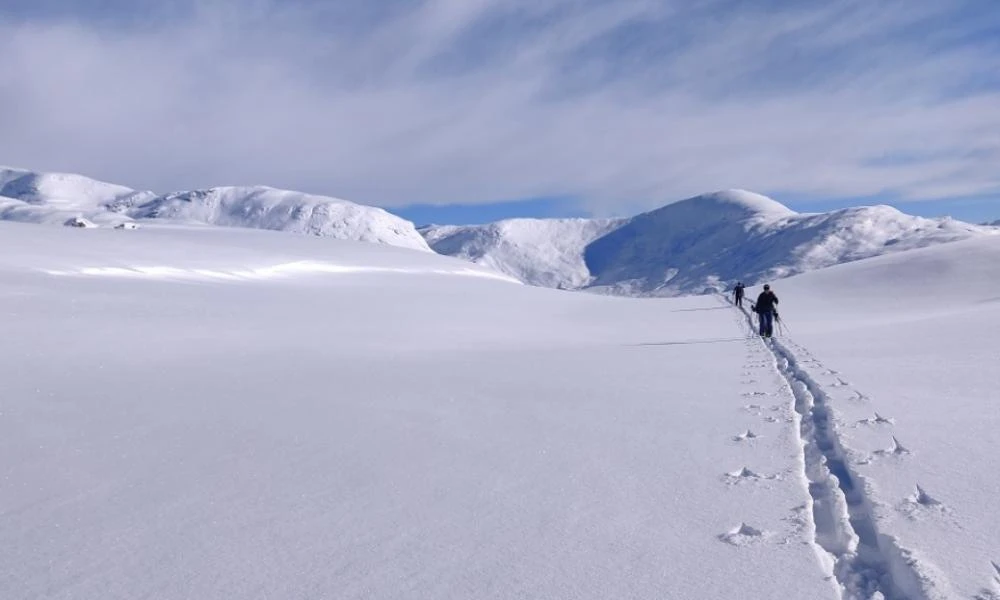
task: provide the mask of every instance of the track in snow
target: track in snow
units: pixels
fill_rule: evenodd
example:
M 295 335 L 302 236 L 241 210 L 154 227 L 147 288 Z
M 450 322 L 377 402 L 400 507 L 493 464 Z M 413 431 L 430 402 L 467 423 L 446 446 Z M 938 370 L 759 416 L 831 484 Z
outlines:
M 932 600 L 945 597 L 938 592 L 932 578 L 925 574 L 910 552 L 900 547 L 894 538 L 879 531 L 865 479 L 849 466 L 832 416 L 829 397 L 818 382 L 802 368 L 796 355 L 775 338 L 768 342 L 761 340 L 773 356 L 775 367 L 787 383 L 794 399 L 794 408 L 799 417 L 799 429 L 803 454 L 803 476 L 809 491 L 814 527 L 814 544 L 821 561 L 839 585 L 841 597 L 847 600 Z M 741 309 L 753 331 L 753 319 L 745 309 Z

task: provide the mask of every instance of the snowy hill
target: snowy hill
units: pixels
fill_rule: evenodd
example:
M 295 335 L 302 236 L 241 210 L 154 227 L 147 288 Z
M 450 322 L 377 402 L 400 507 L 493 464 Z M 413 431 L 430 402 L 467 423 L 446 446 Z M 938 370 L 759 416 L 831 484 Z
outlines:
M 429 251 L 429 247 L 411 223 L 379 208 L 364 206 L 338 199 L 264 187 L 222 187 L 177 193 L 160 196 L 126 207 L 119 205 L 111 207 L 137 219 L 165 219 L 177 222 L 193 222 L 219 226 L 264 229 L 369 242 Z
M 547 227 L 544 220 L 531 222 L 527 231 L 566 236 L 567 243 L 539 243 L 520 228 L 503 223 L 473 227 L 427 228 L 422 231 L 435 251 L 474 260 L 537 285 L 551 285 L 624 295 L 678 295 L 724 289 L 739 280 L 751 283 L 775 279 L 855 260 L 994 233 L 992 229 L 948 219 L 928 219 L 907 215 L 887 206 L 853 208 L 822 214 L 799 214 L 766 197 L 739 189 L 693 197 L 626 220 L 596 222 L 589 226 L 577 221 L 567 225 L 556 221 Z M 592 238 L 580 234 L 581 230 L 594 234 Z
M 126 187 L 94 180 L 80 175 L 57 173 L 40 173 L 0 167 L 0 196 L 16 199 L 32 205 L 79 210 L 89 210 L 106 203 L 130 197 L 138 193 Z
M 0 167 L 0 220 L 4 220 L 61 225 L 74 218 L 81 217 L 93 222 L 105 225 L 117 224 L 124 220 L 120 215 L 109 213 L 104 206 L 117 202 L 136 202 L 155 196 L 150 192 L 138 192 L 126 187 L 99 181 L 75 174 L 57 173 L 38 173 L 21 169 Z
M 429 226 L 417 230 L 412 223 L 383 210 L 329 197 L 263 187 L 222 187 L 165 194 L 135 190 L 73 174 L 41 173 L 0 167 L 0 220 L 79 226 L 122 226 L 137 220 L 272 230 L 378 243 L 447 255 L 468 260 L 532 285 L 622 295 L 672 296 L 726 289 L 738 280 L 753 284 L 879 255 L 996 233 L 997 228 L 971 225 L 950 219 L 922 219 L 885 206 L 854 208 L 822 214 L 799 214 L 766 197 L 737 189 L 697 196 L 627 219 L 513 219 L 480 226 Z
M 133 220 L 157 219 L 177 222 L 272 230 L 378 243 L 426 251 L 431 250 L 412 224 L 379 208 L 364 206 L 340 199 L 262 187 L 224 187 L 159 195 L 146 191 L 138 191 L 72 174 L 38 173 L 16 169 L 0 168 L 0 220 L 53 224 L 63 224 L 79 217 L 100 225 L 115 225 Z
M 1000 491 L 1000 479 L 996 475 L 996 446 L 1000 415 L 993 407 L 996 396 L 996 340 L 1000 335 L 1000 237 L 988 236 L 862 260 L 796 276 L 774 284 L 781 303 L 781 316 L 788 325 L 775 343 L 779 367 L 790 359 L 786 372 L 809 391 L 799 399 L 804 413 L 811 404 L 820 409 L 806 414 L 819 424 L 812 441 L 833 443 L 823 452 L 830 466 L 841 462 L 841 488 L 865 491 L 846 506 L 852 527 L 839 528 L 830 522 L 819 533 L 830 539 L 840 533 L 858 538 L 858 554 L 880 554 L 894 570 L 895 594 L 883 594 L 887 598 L 1000 598 L 1000 521 L 988 506 Z
M 584 260 L 584 250 L 590 243 L 625 223 L 623 219 L 510 219 L 483 226 L 430 226 L 419 229 L 435 252 L 469 260 L 515 277 L 528 284 L 545 287 L 575 289 L 584 287 L 590 283 L 591 275 Z

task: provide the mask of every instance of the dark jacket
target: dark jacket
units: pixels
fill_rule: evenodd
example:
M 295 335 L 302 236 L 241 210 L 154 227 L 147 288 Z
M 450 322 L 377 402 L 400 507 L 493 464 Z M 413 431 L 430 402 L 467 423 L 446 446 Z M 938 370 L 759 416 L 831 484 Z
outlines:
M 759 313 L 776 312 L 776 306 L 779 302 L 778 298 L 772 291 L 768 290 L 763 292 L 759 295 L 755 304 L 755 311 Z
M 736 298 L 740 298 L 744 297 L 744 289 L 745 289 L 743 285 L 737 285 L 734 289 L 734 295 Z

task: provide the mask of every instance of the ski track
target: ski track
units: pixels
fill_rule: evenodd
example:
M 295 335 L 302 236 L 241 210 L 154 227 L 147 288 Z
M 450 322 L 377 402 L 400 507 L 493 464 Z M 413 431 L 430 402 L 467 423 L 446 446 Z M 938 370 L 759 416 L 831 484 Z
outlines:
M 790 341 L 783 343 L 773 338 L 768 342 L 758 338 L 758 342 L 773 356 L 771 366 L 783 377 L 793 402 L 802 450 L 802 476 L 810 497 L 813 537 L 812 543 L 822 566 L 835 581 L 842 600 L 936 600 L 951 597 L 941 590 L 941 576 L 932 575 L 929 566 L 921 564 L 909 550 L 900 546 L 895 538 L 879 530 L 868 482 L 851 466 L 841 441 L 831 407 L 832 400 L 820 384 L 801 365 L 810 362 L 826 374 L 838 376 L 830 387 L 837 389 L 849 388 L 850 384 L 831 369 L 826 369 L 803 348 Z M 741 308 L 749 336 L 757 337 L 751 313 Z M 875 413 L 879 424 L 891 425 L 893 421 Z M 853 399 L 857 401 L 871 401 L 856 390 Z

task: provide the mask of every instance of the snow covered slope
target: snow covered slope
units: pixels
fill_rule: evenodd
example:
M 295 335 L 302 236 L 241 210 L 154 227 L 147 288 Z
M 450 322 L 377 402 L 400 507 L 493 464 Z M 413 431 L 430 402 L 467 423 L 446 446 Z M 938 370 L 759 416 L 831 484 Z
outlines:
M 500 281 L 467 261 L 385 246 L 239 229 L 151 226 L 125 234 L 108 229 L 86 231 L 0 223 L 0 324 L 9 343 L 0 345 L 0 565 L 0 598 L 135 598 L 223 600 L 234 598 L 442 599 L 575 598 L 834 599 L 835 591 L 812 549 L 791 402 L 779 395 L 782 380 L 759 361 L 764 350 L 743 337 L 733 313 L 710 297 L 650 301 L 564 293 Z
M 0 196 L 17 199 L 29 204 L 69 210 L 90 210 L 107 203 L 133 196 L 137 192 L 125 187 L 98 181 L 80 175 L 59 173 L 37 173 L 23 170 L 0 167 Z
M 619 298 L 518 286 L 466 261 L 381 245 L 239 229 L 156 225 L 136 231 L 80 230 L 0 223 L 0 324 L 9 343 L 0 346 L 0 598 L 200 598 L 485 598 L 910 599 L 1000 599 L 1000 524 L 993 509 L 1000 490 L 995 461 L 1000 419 L 996 406 L 997 339 L 1000 335 L 1000 237 L 986 237 L 853 262 L 776 282 L 787 330 L 771 345 L 750 334 L 747 318 L 719 297 Z
M 856 574 L 868 566 L 874 573 L 890 573 L 894 586 L 886 598 L 1000 598 L 1000 524 L 994 508 L 1000 489 L 996 455 L 1000 444 L 1000 413 L 997 409 L 1000 320 L 1000 237 L 987 237 L 868 259 L 790 278 L 774 285 L 787 328 L 775 345 L 777 357 L 793 384 L 810 393 L 800 398 L 800 407 L 818 427 L 805 435 L 823 446 L 827 464 L 834 466 L 850 501 L 849 521 L 827 527 L 828 538 L 855 539 L 868 560 L 845 560 Z
M 538 285 L 556 285 L 624 295 L 680 295 L 728 288 L 738 280 L 752 283 L 788 276 L 868 257 L 996 233 L 993 229 L 947 219 L 928 219 L 907 215 L 887 206 L 861 207 L 820 214 L 799 214 L 764 196 L 740 190 L 731 190 L 693 197 L 623 221 L 599 221 L 588 227 L 581 220 L 565 225 L 561 222 L 530 221 L 529 237 L 519 222 L 457 228 L 429 228 L 423 231 L 436 251 L 473 260 Z M 565 235 L 566 243 L 543 242 L 539 238 Z
M 431 251 L 412 223 L 378 208 L 365 206 L 337 199 L 263 187 L 221 187 L 164 195 L 128 207 L 125 212 L 135 219 L 166 219 L 177 222 L 193 222 L 230 227 L 244 227 L 282 231 L 385 244 L 407 248 Z
M 419 229 L 435 252 L 472 261 L 513 276 L 528 284 L 546 287 L 575 289 L 584 287 L 590 283 L 591 275 L 584 261 L 583 252 L 588 244 L 625 223 L 624 219 L 510 219 L 482 226 L 430 226 Z
M 155 195 L 150 192 L 137 192 L 129 188 L 94 180 L 80 175 L 59 173 L 37 173 L 20 169 L 0 167 L 0 220 L 61 225 L 78 216 L 102 225 L 113 225 L 128 219 L 109 212 L 104 208 L 107 204 L 117 202 L 137 202 Z
M 431 251 L 412 223 L 378 208 L 365 206 L 338 199 L 264 187 L 223 187 L 161 195 L 150 192 L 141 192 L 71 174 L 38 173 L 0 167 L 0 220 L 62 224 L 75 217 L 81 217 L 101 225 L 115 225 L 135 219 L 166 219 L 172 221 L 234 227 L 265 229 L 378 243 L 426 251 Z
M 753 283 L 779 278 L 873 256 L 968 238 L 994 232 L 984 228 L 950 219 L 927 219 L 908 215 L 888 206 L 858 207 L 821 214 L 798 214 L 765 197 L 741 191 L 729 191 L 692 198 L 637 216 L 626 225 L 589 245 L 585 254 L 588 266 L 596 276 L 592 286 L 617 291 L 673 295 L 726 287 L 738 280 Z

